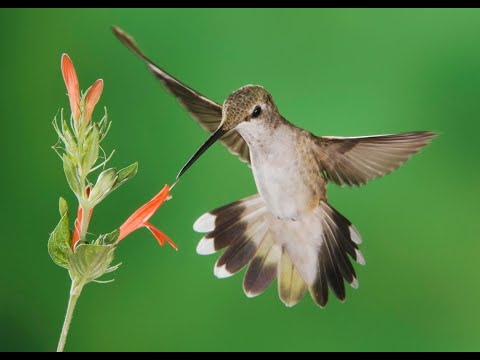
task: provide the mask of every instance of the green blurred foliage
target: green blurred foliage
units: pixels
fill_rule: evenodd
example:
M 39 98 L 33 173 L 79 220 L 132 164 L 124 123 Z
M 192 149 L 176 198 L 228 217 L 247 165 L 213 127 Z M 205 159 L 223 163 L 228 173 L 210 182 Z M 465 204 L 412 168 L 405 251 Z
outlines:
M 248 83 L 262 84 L 269 89 L 285 118 L 318 134 L 351 136 L 418 130 L 439 130 L 441 135 L 432 145 L 395 173 L 359 189 L 328 188 L 331 203 L 354 223 L 363 236 L 367 266 L 359 269 L 360 290 L 349 289 L 345 305 L 333 300 L 325 310 L 317 309 L 308 297 L 294 309 L 286 309 L 277 297 L 275 285 L 257 299 L 246 299 L 241 290 L 242 275 L 221 281 L 213 277 L 214 257 L 198 257 L 194 249 L 201 235 L 193 233 L 192 224 L 201 213 L 256 192 L 250 169 L 216 144 L 173 190 L 174 199 L 163 206 L 152 221 L 179 244 L 179 252 L 159 247 L 147 230 L 140 230 L 120 244 L 116 259 L 125 263 L 115 274 L 116 282 L 107 286 L 89 285 L 80 299 L 66 350 L 479 350 L 480 319 L 477 257 L 480 252 L 478 210 L 480 172 L 477 145 L 480 105 L 480 10 L 5 10 L 0 11 L 0 34 L 3 51 L 0 60 L 0 112 L 2 121 L 1 162 L 2 213 L 0 325 L 0 350 L 55 350 L 66 306 L 69 281 L 67 273 L 53 264 L 47 253 L 47 237 L 58 221 L 58 196 L 65 196 L 72 205 L 74 200 L 64 179 L 61 163 L 50 147 L 57 141 L 50 121 L 68 102 L 60 71 L 60 56 L 65 51 L 73 58 L 83 90 L 100 77 L 105 80 L 105 92 L 99 104 L 107 106 L 113 126 L 105 147 L 118 150 L 112 164 L 120 168 L 139 160 L 139 175 L 95 209 L 91 229 L 94 234 L 105 233 L 120 225 L 128 215 L 174 179 L 176 173 L 207 136 L 152 77 L 143 64 L 115 39 L 109 27 L 116 23 L 135 36 L 142 48 L 168 71 L 219 103 L 233 90 Z

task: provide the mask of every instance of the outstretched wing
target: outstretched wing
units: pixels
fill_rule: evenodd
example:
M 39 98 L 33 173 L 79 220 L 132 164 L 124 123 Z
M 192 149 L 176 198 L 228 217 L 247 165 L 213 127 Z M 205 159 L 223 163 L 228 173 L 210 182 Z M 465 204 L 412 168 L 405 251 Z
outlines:
M 201 127 L 212 134 L 219 127 L 222 117 L 222 107 L 218 104 L 205 97 L 182 83 L 173 77 L 156 65 L 140 51 L 132 37 L 116 26 L 112 28 L 118 39 L 133 52 L 147 63 L 148 67 L 155 77 L 160 80 L 167 90 L 175 96 L 181 105 L 185 107 L 193 118 L 198 121 Z M 248 145 L 236 130 L 232 130 L 219 140 L 228 148 L 231 153 L 239 156 L 240 160 L 246 162 L 250 162 Z
M 436 136 L 436 132 L 426 131 L 387 135 L 382 135 L 363 137 L 316 137 L 314 143 L 313 150 L 320 165 L 328 179 L 341 186 L 347 185 L 352 186 L 357 186 L 365 184 L 372 179 L 384 176 L 397 168 L 426 145 Z

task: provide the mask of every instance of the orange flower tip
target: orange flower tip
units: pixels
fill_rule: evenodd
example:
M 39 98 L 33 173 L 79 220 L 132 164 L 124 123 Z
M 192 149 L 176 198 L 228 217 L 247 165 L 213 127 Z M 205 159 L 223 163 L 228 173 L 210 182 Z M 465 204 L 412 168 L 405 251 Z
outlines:
M 104 85 L 104 83 L 103 79 L 97 79 L 92 86 L 91 91 L 97 92 L 99 93 L 98 97 L 100 97 L 101 93 L 102 93 Z
M 71 63 L 71 60 L 67 53 L 63 53 L 61 57 L 62 63 L 62 65 L 64 61 L 70 61 Z
M 174 250 L 178 252 L 178 250 L 179 250 L 177 245 L 171 241 L 168 241 L 170 245 L 171 245 Z
M 165 239 L 175 251 L 178 251 L 178 247 L 169 237 L 165 235 Z
M 62 55 L 61 62 L 61 70 L 66 82 L 68 81 L 66 80 L 77 80 L 76 72 L 72 62 L 69 56 L 65 53 Z
M 64 80 L 67 90 L 70 102 L 72 112 L 74 119 L 78 119 L 80 111 L 79 105 L 80 103 L 80 99 L 79 84 L 76 72 L 72 62 L 69 56 L 64 53 L 61 59 L 61 69 Z
M 178 247 L 177 246 L 170 238 L 157 228 L 147 221 L 144 225 L 145 226 L 149 229 L 152 234 L 157 240 L 161 246 L 164 246 L 166 240 L 176 251 L 178 251 Z
M 94 109 L 100 98 L 103 91 L 104 83 L 102 79 L 98 79 L 94 83 L 89 90 L 85 100 L 86 106 L 86 119 L 87 123 L 89 122 Z

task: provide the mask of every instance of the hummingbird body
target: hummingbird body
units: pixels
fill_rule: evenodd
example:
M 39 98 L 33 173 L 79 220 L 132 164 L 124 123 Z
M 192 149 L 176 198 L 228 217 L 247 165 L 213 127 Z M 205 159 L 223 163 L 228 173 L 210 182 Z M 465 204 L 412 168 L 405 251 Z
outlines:
M 342 302 L 345 298 L 345 282 L 357 289 L 358 281 L 350 258 L 363 266 L 365 261 L 358 247 L 362 239 L 351 222 L 332 207 L 327 201 L 327 183 L 332 182 L 340 186 L 360 186 L 372 179 L 384 176 L 397 168 L 428 143 L 437 134 L 427 131 L 360 137 L 331 137 L 317 136 L 290 123 L 282 117 L 271 96 L 263 87 L 255 85 L 244 86 L 228 96 L 222 106 L 212 101 L 180 82 L 149 60 L 138 48 L 131 37 L 115 27 L 114 32 L 123 43 L 146 62 L 150 70 L 179 101 L 211 136 L 179 172 L 178 179 L 217 139 L 243 161 L 250 163 L 259 193 L 201 215 L 194 225 L 194 230 L 206 234 L 197 245 L 197 253 L 207 255 L 224 250 L 215 266 L 215 275 L 220 278 L 228 277 L 247 267 L 244 280 L 244 289 L 247 296 L 252 297 L 261 294 L 278 276 L 278 291 L 281 299 L 288 307 L 297 304 L 308 290 L 316 304 L 323 308 L 327 304 L 330 289 Z
M 294 221 L 309 213 L 315 208 L 324 192 L 322 188 L 321 175 L 318 168 L 309 153 L 307 148 L 309 144 L 308 133 L 293 126 L 283 120 L 273 120 L 276 124 L 267 124 L 263 122 L 254 120 L 240 124 L 237 129 L 249 146 L 252 169 L 257 188 L 267 207 L 275 218 Z

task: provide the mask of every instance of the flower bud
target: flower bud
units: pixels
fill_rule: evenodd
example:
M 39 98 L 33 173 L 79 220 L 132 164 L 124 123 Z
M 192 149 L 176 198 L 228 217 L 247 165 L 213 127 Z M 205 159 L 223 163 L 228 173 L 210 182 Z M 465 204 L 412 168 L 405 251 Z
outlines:
M 112 187 L 115 185 L 117 178 L 117 171 L 113 168 L 105 170 L 99 175 L 97 182 L 93 188 L 88 199 L 90 203 L 90 207 L 94 207 L 108 195 L 112 191 Z
M 117 179 L 112 191 L 116 189 L 129 179 L 135 176 L 138 170 L 138 164 L 137 162 L 117 172 Z
M 74 193 L 75 193 L 78 198 L 81 198 L 82 194 L 81 195 L 82 189 L 81 184 L 78 175 L 76 166 L 73 159 L 69 156 L 67 154 L 63 154 L 63 163 L 65 175 L 70 187 Z
M 59 200 L 59 209 L 60 217 L 62 217 L 66 214 L 68 214 L 68 204 L 66 200 L 64 198 L 60 197 Z
M 85 284 L 94 281 L 109 271 L 110 265 L 113 260 L 115 247 L 111 245 L 106 246 L 93 244 L 82 244 L 75 248 L 75 252 L 70 255 L 69 264 L 69 272 L 71 277 L 74 282 Z
M 83 176 L 87 176 L 93 166 L 96 162 L 98 158 L 99 150 L 99 131 L 97 125 L 92 125 L 86 135 L 86 138 L 84 143 L 81 164 L 81 172 Z

